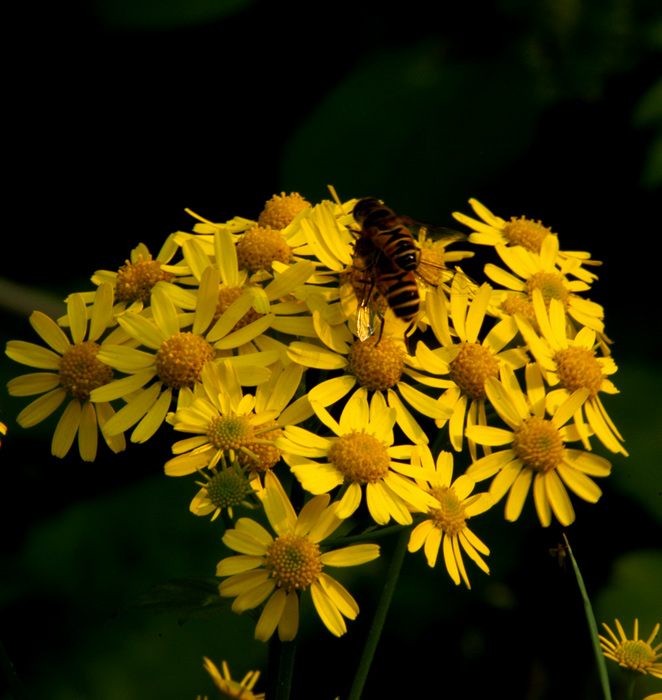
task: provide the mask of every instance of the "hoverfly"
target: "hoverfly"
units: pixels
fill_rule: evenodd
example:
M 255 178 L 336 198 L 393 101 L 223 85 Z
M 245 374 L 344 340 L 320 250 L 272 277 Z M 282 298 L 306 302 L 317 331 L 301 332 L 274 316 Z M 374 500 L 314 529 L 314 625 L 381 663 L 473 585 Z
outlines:
M 411 228 L 431 230 L 436 240 L 466 240 L 465 234 L 443 227 L 430 227 L 406 217 L 399 216 L 375 198 L 364 198 L 357 202 L 353 210 L 353 216 L 360 227 L 354 247 L 354 261 L 350 272 L 351 282 L 358 301 L 357 332 L 362 341 L 374 333 L 372 319 L 375 312 L 382 317 L 389 307 L 395 316 L 409 325 L 404 338 L 414 326 L 420 305 L 419 279 L 426 285 L 437 286 L 448 271 L 443 265 L 422 261 L 422 252 L 412 233 Z
M 369 241 L 359 239 L 355 245 L 353 264 L 346 275 L 355 293 L 358 302 L 357 319 L 357 333 L 360 339 L 364 340 L 374 334 L 373 319 L 376 312 L 382 318 L 389 307 L 395 317 L 412 326 L 419 311 L 420 303 L 420 296 L 416 277 L 413 272 L 400 268 Z

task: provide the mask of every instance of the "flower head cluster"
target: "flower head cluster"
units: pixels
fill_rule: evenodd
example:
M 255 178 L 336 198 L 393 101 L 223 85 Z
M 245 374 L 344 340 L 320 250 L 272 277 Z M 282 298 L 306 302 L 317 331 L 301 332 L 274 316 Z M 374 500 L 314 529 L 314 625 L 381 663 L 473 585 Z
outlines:
M 332 634 L 340 636 L 359 610 L 356 600 L 326 569 L 364 564 L 380 556 L 372 536 L 382 528 L 409 529 L 408 551 L 422 550 L 431 568 L 441 560 L 453 582 L 469 584 L 466 556 L 487 574 L 488 547 L 467 524 L 507 495 L 505 515 L 511 521 L 520 517 L 530 489 L 541 525 L 548 526 L 553 515 L 565 526 L 576 517 L 569 493 L 594 504 L 602 494 L 593 478 L 608 476 L 611 463 L 591 451 L 593 436 L 611 452 L 626 455 L 622 438 L 603 403 L 603 396 L 616 393 L 602 307 L 584 296 L 595 280 L 588 254 L 560 251 L 558 236 L 540 223 L 522 218 L 505 221 L 470 199 L 481 221 L 459 214 L 455 217 L 472 228 L 468 243 L 493 246 L 505 266 L 485 265 L 486 282 L 476 283 L 454 264 L 475 254 L 450 248 L 463 234 L 435 240 L 434 227 L 413 236 L 413 226 L 372 199 L 341 202 L 332 190 L 332 199 L 312 205 L 297 193 L 274 195 L 253 219 L 238 216 L 219 224 L 195 214 L 192 231 L 172 233 L 155 256 L 141 243 L 115 271 L 98 271 L 90 278 L 97 289 L 69 295 L 66 315 L 56 322 L 35 311 L 30 322 L 48 348 L 15 340 L 7 345 L 10 358 L 42 371 L 13 378 L 8 389 L 15 396 L 41 395 L 17 416 L 24 428 L 38 423 L 67 402 L 53 437 L 52 453 L 64 457 L 77 435 L 82 459 L 95 459 L 99 431 L 113 451 L 124 450 L 127 431 L 131 442 L 142 443 L 164 428 L 177 433 L 164 473 L 174 477 L 195 477 L 198 488 L 189 510 L 225 525 L 224 544 L 238 553 L 219 562 L 220 596 L 232 597 L 235 612 L 258 609 L 256 638 L 290 640 L 298 633 L 300 597 L 310 592 L 316 612 Z M 209 662 L 207 667 L 221 693 L 251 698 L 256 674 L 237 684 Z M 380 213 L 367 227 L 357 201 L 369 202 Z M 352 546 L 339 546 L 345 533 L 352 531 Z M 488 492 L 476 488 L 492 478 Z

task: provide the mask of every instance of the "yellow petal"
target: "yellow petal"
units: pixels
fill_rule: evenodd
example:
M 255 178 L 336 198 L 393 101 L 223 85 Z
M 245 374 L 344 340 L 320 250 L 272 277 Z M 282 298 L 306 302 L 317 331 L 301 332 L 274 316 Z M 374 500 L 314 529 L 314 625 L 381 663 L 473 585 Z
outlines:
M 342 356 L 318 346 L 308 343 L 295 341 L 291 343 L 287 351 L 288 357 L 293 361 L 308 367 L 320 369 L 342 369 L 347 366 L 348 360 Z
M 8 341 L 6 348 L 6 354 L 13 360 L 22 364 L 40 369 L 59 370 L 60 356 L 47 348 L 25 341 Z
M 29 428 L 39 423 L 49 416 L 60 406 L 67 396 L 66 391 L 62 388 L 58 388 L 40 397 L 31 403 L 18 414 L 16 421 L 24 428 Z
M 54 389 L 60 385 L 59 375 L 51 372 L 36 372 L 30 374 L 22 375 L 11 380 L 7 384 L 8 393 L 13 396 L 27 396 L 45 393 Z
M 56 427 L 52 440 L 51 451 L 54 456 L 62 458 L 67 454 L 77 434 L 80 422 L 81 410 L 80 400 L 75 399 L 70 401 L 62 415 Z
M 347 630 L 345 622 L 337 607 L 332 601 L 328 594 L 324 590 L 319 582 L 315 581 L 311 586 L 311 593 L 313 602 L 320 618 L 330 632 L 338 637 L 342 636 Z
M 71 343 L 64 332 L 52 319 L 42 312 L 38 311 L 34 311 L 30 317 L 30 323 L 43 340 L 56 352 L 61 355 L 70 347 Z

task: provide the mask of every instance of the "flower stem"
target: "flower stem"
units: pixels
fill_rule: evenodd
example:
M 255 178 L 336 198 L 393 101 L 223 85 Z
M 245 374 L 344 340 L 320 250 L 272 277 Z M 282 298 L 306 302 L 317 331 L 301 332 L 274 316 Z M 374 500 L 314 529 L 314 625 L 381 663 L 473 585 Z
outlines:
M 290 695 L 296 647 L 296 641 L 286 642 L 281 642 L 275 633 L 269 642 L 269 662 L 268 685 L 266 696 L 275 700 L 288 700 Z
M 584 603 L 585 613 L 589 628 L 594 653 L 598 669 L 601 684 L 605 700 L 611 700 L 611 695 L 606 666 L 599 639 L 597 626 L 590 601 L 576 560 L 573 553 L 566 535 L 564 534 L 564 539 L 570 559 L 572 563 L 579 589 Z
M 407 548 L 408 541 L 411 528 L 407 527 L 400 533 L 393 553 L 382 592 L 362 654 L 361 659 L 347 700 L 360 700 L 361 696 L 385 621 L 388 610 L 395 591 L 397 582 Z

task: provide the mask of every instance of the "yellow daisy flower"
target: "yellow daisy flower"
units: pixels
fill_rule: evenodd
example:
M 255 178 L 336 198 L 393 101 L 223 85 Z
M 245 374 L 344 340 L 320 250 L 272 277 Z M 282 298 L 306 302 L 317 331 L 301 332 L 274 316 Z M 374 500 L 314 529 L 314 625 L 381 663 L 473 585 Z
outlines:
M 268 314 L 273 316 L 270 327 L 276 332 L 298 336 L 314 336 L 315 332 L 305 301 L 296 298 L 314 275 L 315 267 L 312 261 L 300 260 L 289 265 L 274 261 L 271 272 L 267 276 L 253 275 L 249 281 L 247 271 L 240 269 L 237 250 L 229 232 L 225 230 L 217 230 L 213 236 L 213 250 L 209 250 L 196 239 L 190 238 L 183 242 L 182 248 L 185 261 L 200 285 L 208 267 L 217 268 L 221 279 L 218 288 L 218 302 L 214 319 L 242 295 L 250 295 L 253 304 L 247 307 L 246 313 L 235 329 Z M 194 309 L 198 303 L 195 295 L 187 290 L 168 289 L 169 295 L 178 306 L 186 310 Z M 166 283 L 159 283 L 158 287 L 166 287 Z M 281 354 L 285 357 L 284 349 Z
M 533 306 L 541 339 L 530 322 L 518 315 L 514 316 L 520 331 L 537 362 L 545 379 L 550 386 L 561 385 L 559 389 L 547 394 L 547 409 L 550 414 L 575 390 L 586 387 L 590 392 L 588 399 L 575 416 L 575 423 L 585 448 L 590 450 L 589 433 L 584 422 L 584 413 L 590 427 L 606 448 L 615 453 L 628 454 L 620 443 L 623 439 L 607 413 L 599 397 L 599 392 L 614 394 L 619 392 L 607 377 L 617 371 L 617 367 L 611 356 L 596 357 L 596 332 L 584 326 L 573 339 L 568 337 L 565 314 L 561 302 L 555 298 L 551 300 L 547 309 L 545 305 L 540 290 L 533 290 Z
M 172 234 L 166 239 L 155 259 L 145 244 L 141 243 L 131 251 L 130 258 L 116 271 L 99 270 L 95 272 L 91 279 L 94 284 L 110 283 L 114 289 L 115 299 L 114 316 L 119 315 L 128 308 L 133 312 L 138 312 L 148 305 L 152 290 L 159 281 L 171 282 L 190 274 L 188 270 L 180 265 L 169 265 L 179 249 Z M 93 293 L 84 293 L 83 297 L 87 303 L 91 303 Z
M 492 289 L 489 284 L 483 283 L 470 302 L 464 289 L 462 280 L 457 278 L 452 282 L 450 298 L 448 302 L 443 291 L 437 290 L 427 296 L 428 315 L 432 329 L 442 346 L 431 351 L 422 341 L 417 344 L 416 357 L 421 369 L 436 377 L 448 375 L 448 379 L 441 379 L 436 384 L 446 389 L 438 401 L 450 410 L 449 436 L 452 447 L 457 451 L 462 450 L 465 425 L 487 425 L 485 409 L 487 377 L 497 377 L 503 367 L 518 369 L 526 364 L 528 357 L 523 348 L 506 348 L 517 335 L 517 327 L 513 319 L 507 318 L 496 323 L 481 342 L 479 340 L 491 299 Z M 469 448 L 473 460 L 477 457 L 475 442 L 469 439 Z M 440 428 L 446 424 L 446 418 L 436 419 L 436 426 Z M 460 342 L 455 342 L 450 329 L 449 320 Z M 416 376 L 423 383 L 427 383 L 423 376 Z
M 474 480 L 464 474 L 452 481 L 453 465 L 453 454 L 443 451 L 439 453 L 435 464 L 428 446 L 419 446 L 411 463 L 419 464 L 432 475 L 416 481 L 435 498 L 436 504 L 432 507 L 428 507 L 425 518 L 412 530 L 408 546 L 409 552 L 414 552 L 423 547 L 429 566 L 435 567 L 440 547 L 442 548 L 446 569 L 457 586 L 462 579 L 469 589 L 470 585 L 462 557 L 462 549 L 484 572 L 489 574 L 489 568 L 480 555 L 489 555 L 489 550 L 484 544 L 469 528 L 466 522 L 469 518 L 484 512 L 495 503 L 488 493 L 471 494 L 475 485 Z
M 504 367 L 501 382 L 490 376 L 486 382 L 486 392 L 490 402 L 510 430 L 495 427 L 474 425 L 467 428 L 465 435 L 479 444 L 493 446 L 508 446 L 473 463 L 465 472 L 475 480 L 481 481 L 495 475 L 489 491 L 496 503 L 510 490 L 505 509 L 506 520 L 514 521 L 520 516 L 532 480 L 534 501 L 540 522 L 545 527 L 550 525 L 552 511 L 562 525 L 567 526 L 575 520 L 575 514 L 566 487 L 585 501 L 595 503 L 601 497 L 601 490 L 589 477 L 604 477 L 610 473 L 611 465 L 606 459 L 588 452 L 567 448 L 565 442 L 580 439 L 575 426 L 563 426 L 580 408 L 590 394 L 588 389 L 577 389 L 559 406 L 550 420 L 545 419 L 545 394 L 543 382 L 537 365 L 531 364 L 526 367 L 527 395 L 523 394 L 512 371 Z
M 265 265 L 271 260 L 271 268 L 282 272 L 288 261 L 299 261 L 314 258 L 327 267 L 330 261 L 332 270 L 339 270 L 336 256 L 351 259 L 344 248 L 343 237 L 348 244 L 352 237 L 337 219 L 346 215 L 342 207 L 327 201 L 311 207 L 308 202 L 302 209 L 295 206 L 289 214 L 279 214 L 271 217 L 272 225 L 237 217 L 223 224 L 217 224 L 207 220 L 188 210 L 190 214 L 201 221 L 193 227 L 194 234 L 178 231 L 174 240 L 184 248 L 186 241 L 195 240 L 211 260 L 225 260 L 216 253 L 216 237 L 220 233 L 237 247 L 235 257 L 240 270 L 250 274 L 250 282 L 261 281 L 270 277 Z M 316 284 L 328 281 L 325 272 L 310 279 Z M 287 225 L 280 227 L 288 219 Z
M 635 619 L 633 636 L 629 640 L 619 620 L 615 618 L 615 623 L 620 639 L 611 630 L 608 625 L 602 623 L 610 638 L 599 635 L 600 642 L 603 650 L 604 656 L 615 661 L 621 666 L 629 670 L 644 674 L 649 674 L 662 680 L 662 661 L 658 661 L 662 656 L 659 651 L 662 647 L 661 643 L 652 648 L 652 643 L 657 635 L 661 624 L 657 623 L 647 641 L 640 639 L 638 633 L 638 619 Z
M 204 656 L 204 667 L 211 677 L 216 687 L 220 693 L 220 698 L 228 700 L 265 700 L 265 693 L 253 693 L 253 689 L 260 675 L 260 671 L 249 671 L 240 682 L 232 680 L 227 662 L 223 659 L 222 666 L 222 674 L 211 660 Z
M 299 624 L 299 594 L 310 588 L 314 605 L 322 621 L 332 634 L 339 637 L 347 631 L 344 618 L 355 619 L 359 611 L 356 601 L 340 583 L 323 571 L 325 566 L 354 566 L 374 560 L 379 556 L 379 546 L 372 544 L 360 544 L 322 553 L 320 545 L 343 522 L 336 514 L 338 503 L 329 504 L 330 496 L 318 495 L 305 504 L 298 516 L 274 474 L 268 471 L 265 478 L 265 488 L 260 494 L 267 517 L 276 537 L 258 523 L 248 518 L 239 518 L 234 529 L 226 531 L 222 542 L 241 554 L 223 559 L 217 566 L 217 576 L 230 576 L 218 586 L 222 597 L 235 597 L 231 608 L 238 613 L 254 608 L 266 601 L 256 626 L 255 638 L 266 642 L 277 629 L 280 641 L 292 641 L 296 636 Z
M 509 247 L 501 245 L 496 246 L 496 251 L 503 261 L 512 271 L 511 273 L 496 265 L 489 263 L 484 267 L 485 274 L 492 280 L 511 292 L 502 295 L 502 304 L 506 305 L 517 300 L 531 303 L 533 290 L 540 289 L 546 304 L 553 298 L 560 299 L 568 316 L 579 325 L 591 328 L 600 334 L 604 332 L 604 308 L 596 303 L 579 296 L 579 293 L 590 289 L 590 285 L 582 280 L 567 280 L 568 263 L 558 264 L 559 257 L 558 240 L 555 236 L 548 236 L 543 241 L 540 253 L 532 253 L 520 246 Z
M 0 422 L 0 436 L 4 436 L 7 435 L 7 427 L 4 423 Z M 0 446 L 2 444 L 0 439 Z
M 95 404 L 90 401 L 91 392 L 112 382 L 113 370 L 98 359 L 98 355 L 105 345 L 98 342 L 104 332 L 112 322 L 113 290 L 111 284 L 101 284 L 96 291 L 90 315 L 81 294 L 70 295 L 67 305 L 67 323 L 73 340 L 49 317 L 38 311 L 32 312 L 30 323 L 50 349 L 25 341 L 8 341 L 6 354 L 17 362 L 47 371 L 18 376 L 8 383 L 8 392 L 14 396 L 27 396 L 43 394 L 20 412 L 16 420 L 24 428 L 32 427 L 47 418 L 67 399 L 67 405 L 54 432 L 51 448 L 54 456 L 63 457 L 67 454 L 77 434 L 80 454 L 84 461 L 94 461 L 97 453 L 98 427 L 103 428 L 116 412 L 106 400 Z M 111 436 L 104 434 L 106 442 L 113 452 L 125 450 L 125 440 L 121 430 Z
M 416 444 L 427 444 L 429 438 L 407 407 L 404 402 L 420 414 L 434 420 L 446 420 L 451 417 L 452 409 L 412 385 L 419 382 L 433 385 L 437 379 L 426 380 L 417 369 L 417 360 L 406 354 L 402 340 L 397 341 L 391 338 L 372 336 L 365 340 L 356 340 L 350 344 L 341 344 L 342 338 L 334 336 L 338 341 L 337 350 L 310 342 L 294 341 L 287 347 L 287 355 L 289 359 L 306 367 L 321 370 L 336 370 L 345 372 L 322 382 L 310 389 L 309 396 L 311 401 L 322 407 L 330 406 L 361 389 L 380 394 L 389 407 L 395 410 L 396 422 L 409 440 Z M 329 342 L 330 333 L 325 333 L 321 340 Z
M 293 192 L 287 195 L 282 191 L 280 195 L 273 195 L 271 199 L 266 202 L 263 210 L 258 218 L 258 223 L 263 226 L 268 226 L 275 229 L 283 229 L 291 223 L 299 212 L 312 206 L 298 193 Z
M 295 426 L 286 426 L 284 437 L 276 440 L 276 445 L 286 453 L 285 459 L 305 490 L 316 495 L 326 493 L 338 486 L 345 486 L 336 513 L 341 520 L 350 517 L 360 505 L 364 486 L 367 506 L 372 518 L 379 524 L 386 524 L 392 518 L 403 526 L 412 522 L 409 506 L 425 511 L 436 501 L 407 477 L 421 471 L 397 460 L 410 459 L 412 446 L 393 446 L 393 429 L 396 419 L 396 410 L 387 406 L 381 394 L 375 392 L 369 405 L 365 386 L 355 392 L 345 405 L 338 423 L 321 404 L 311 400 L 311 404 L 321 422 L 335 433 L 335 437 L 325 438 Z
M 476 199 L 472 198 L 468 201 L 482 221 L 477 220 L 458 212 L 453 213 L 454 218 L 473 230 L 469 237 L 469 241 L 474 244 L 496 246 L 521 246 L 533 253 L 540 254 L 543 242 L 548 237 L 557 235 L 539 221 L 535 221 L 522 217 L 518 218 L 512 217 L 508 222 L 494 214 Z M 559 251 L 559 256 L 565 260 L 571 261 L 573 275 L 590 284 L 598 276 L 581 267 L 582 264 L 597 266 L 601 265 L 600 261 L 590 260 L 590 253 L 577 251 Z
M 235 348 L 241 348 L 268 329 L 273 319 L 273 314 L 265 315 L 236 330 L 237 325 L 252 306 L 253 300 L 249 292 L 241 296 L 216 318 L 220 280 L 218 271 L 208 266 L 202 276 L 194 315 L 180 314 L 170 296 L 160 288 L 155 289 L 151 298 L 152 319 L 137 313 L 127 312 L 118 317 L 119 326 L 149 351 L 123 346 L 105 346 L 98 359 L 129 376 L 112 382 L 93 391 L 90 398 L 95 402 L 125 398 L 127 403 L 103 428 L 107 435 L 119 434 L 138 423 L 131 436 L 131 442 L 144 442 L 158 430 L 170 408 L 173 395 L 186 396 L 200 379 L 204 364 L 216 359 L 218 350 L 228 353 Z M 257 384 L 268 379 L 269 373 L 265 366 L 277 360 L 275 354 L 252 352 L 248 354 L 230 358 L 240 372 L 241 382 L 248 384 Z M 192 331 L 181 331 L 192 321 Z
M 229 359 L 218 364 L 208 363 L 201 372 L 201 382 L 196 398 L 180 407 L 168 420 L 177 431 L 189 433 L 197 436 L 176 442 L 171 449 L 176 456 L 165 464 L 165 473 L 170 476 L 180 476 L 193 473 L 207 467 L 212 468 L 219 463 L 238 463 L 252 471 L 262 473 L 273 467 L 280 459 L 281 453 L 274 441 L 283 433 L 279 425 L 303 420 L 313 414 L 306 406 L 306 400 L 296 402 L 286 409 L 301 382 L 302 368 L 292 363 L 284 370 L 274 366 L 274 381 L 270 380 L 265 388 L 258 387 L 256 396 L 249 394 L 244 395 L 237 370 Z

